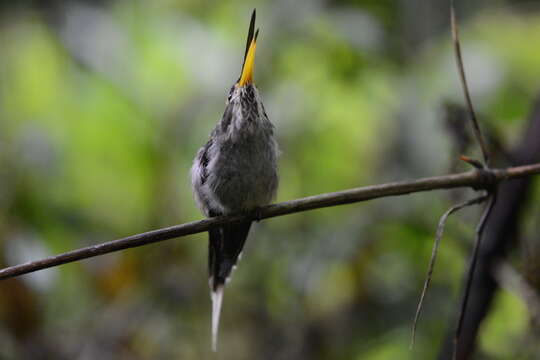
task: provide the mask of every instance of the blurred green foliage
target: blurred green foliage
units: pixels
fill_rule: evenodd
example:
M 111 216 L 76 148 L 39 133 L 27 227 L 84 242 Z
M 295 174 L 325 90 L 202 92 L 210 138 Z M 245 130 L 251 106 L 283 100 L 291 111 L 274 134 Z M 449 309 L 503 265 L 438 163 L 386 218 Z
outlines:
M 451 154 L 451 140 L 443 125 L 442 103 L 449 101 L 460 102 L 462 97 L 454 65 L 444 0 L 434 7 L 413 2 L 446 26 L 419 27 L 405 2 L 379 1 L 211 2 L 165 0 L 141 2 L 60 2 L 35 8 L 2 6 L 0 17 L 0 261 L 5 266 L 159 227 L 190 221 L 201 217 L 192 200 L 188 174 L 193 157 L 222 113 L 226 94 L 238 75 L 250 10 L 257 5 L 261 30 L 255 75 L 283 153 L 280 160 L 281 183 L 277 201 L 375 183 L 447 173 L 459 154 Z M 256 225 L 248 241 L 246 255 L 226 292 L 220 338 L 221 357 L 240 359 L 434 359 L 455 312 L 460 282 L 478 213 L 472 208 L 449 221 L 414 352 L 408 351 L 409 330 L 430 254 L 437 219 L 453 200 L 443 191 L 279 217 Z M 206 278 L 206 235 L 200 234 L 60 267 L 0 283 L 0 358 L 5 359 L 197 359 L 209 357 L 209 302 Z M 540 79 L 540 32 L 540 7 L 526 12 L 520 7 L 493 7 L 488 3 L 463 10 L 462 42 L 474 100 L 486 123 L 497 130 L 506 145 L 518 142 Z M 502 292 L 484 326 L 479 344 L 480 358 L 514 359 L 538 352 L 529 329 L 527 309 L 517 295 Z M 526 238 L 536 236 L 538 211 L 529 211 Z M 461 198 L 470 193 L 463 191 L 451 194 Z

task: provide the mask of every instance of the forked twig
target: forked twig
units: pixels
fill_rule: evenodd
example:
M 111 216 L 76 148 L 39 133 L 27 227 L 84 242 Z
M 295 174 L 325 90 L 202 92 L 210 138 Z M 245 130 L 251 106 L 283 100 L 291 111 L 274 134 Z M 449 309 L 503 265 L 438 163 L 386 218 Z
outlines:
M 437 228 L 436 235 L 428 268 L 427 274 L 418 304 L 413 323 L 411 334 L 411 338 L 410 349 L 412 350 L 414 346 L 417 324 L 421 314 L 424 299 L 430 284 L 438 250 L 444 232 L 446 221 L 450 215 L 466 207 L 484 202 L 488 197 L 488 195 L 483 195 L 455 205 L 445 212 L 440 219 Z
M 451 13 L 451 25 L 454 48 L 454 52 L 462 87 L 472 123 L 475 136 L 481 148 L 485 167 L 489 166 L 489 154 L 485 140 L 479 125 L 472 101 L 470 95 L 465 72 L 461 51 L 461 47 L 459 37 L 459 31 L 456 19 L 454 4 L 454 0 L 451 0 L 450 15 Z
M 490 158 L 486 143 L 478 122 L 470 94 L 465 73 L 460 44 L 458 27 L 455 13 L 454 0 L 450 0 L 450 8 L 451 26 L 455 57 L 462 88 L 467 105 L 475 136 L 480 146 L 483 157 L 483 163 L 466 157 L 461 158 L 477 168 L 482 167 L 481 171 L 486 171 L 488 176 L 492 176 L 493 172 L 489 167 Z M 488 218 L 493 208 L 496 201 L 497 189 L 497 184 L 494 183 L 485 187 L 489 201 L 483 213 L 476 230 L 476 237 L 467 275 L 465 289 L 460 308 L 459 316 L 454 335 L 453 342 L 452 359 L 456 360 L 459 339 L 464 320 L 469 297 L 473 280 L 483 233 Z
M 493 209 L 496 202 L 497 194 L 496 190 L 493 190 L 489 195 L 489 201 L 483 213 L 479 223 L 476 229 L 476 237 L 468 271 L 467 274 L 467 278 L 464 295 L 461 303 L 459 317 L 454 336 L 453 343 L 453 354 L 452 358 L 456 360 L 458 342 L 461 332 L 471 287 L 478 258 L 478 255 L 481 244 L 483 234 L 487 220 Z

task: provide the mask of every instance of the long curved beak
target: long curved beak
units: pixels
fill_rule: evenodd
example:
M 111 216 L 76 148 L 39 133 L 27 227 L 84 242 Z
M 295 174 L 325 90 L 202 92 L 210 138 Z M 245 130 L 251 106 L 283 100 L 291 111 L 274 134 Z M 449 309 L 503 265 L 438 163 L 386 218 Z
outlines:
M 259 28 L 254 32 L 255 25 L 256 11 L 254 10 L 251 18 L 247 41 L 246 46 L 246 50 L 241 75 L 237 83 L 238 86 L 245 86 L 246 84 L 253 83 L 253 74 L 255 57 L 256 47 L 256 43 L 259 31 Z

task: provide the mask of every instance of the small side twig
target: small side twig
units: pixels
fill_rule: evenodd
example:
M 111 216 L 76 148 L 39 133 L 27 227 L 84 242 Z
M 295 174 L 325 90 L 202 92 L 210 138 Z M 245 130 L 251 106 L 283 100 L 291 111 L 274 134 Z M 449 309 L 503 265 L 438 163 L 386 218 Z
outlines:
M 436 235 L 428 268 L 427 274 L 418 304 L 413 323 L 411 334 L 411 338 L 410 349 L 412 350 L 414 346 L 417 324 L 421 314 L 424 299 L 430 284 L 438 250 L 444 231 L 446 222 L 450 215 L 466 207 L 484 202 L 488 197 L 488 195 L 483 195 L 453 206 L 443 214 L 439 221 L 437 228 Z
M 479 161 L 463 155 L 461 155 L 459 159 L 465 162 L 479 170 L 484 168 L 484 164 L 483 164 Z
M 476 237 L 474 246 L 467 275 L 467 279 L 464 293 L 460 307 L 459 317 L 456 328 L 453 341 L 453 359 L 456 360 L 458 342 L 461 332 L 463 322 L 465 315 L 468 300 L 472 283 L 474 278 L 474 274 L 478 258 L 478 254 L 481 244 L 483 234 L 487 220 L 493 209 L 496 202 L 497 194 L 496 190 L 493 190 L 489 195 L 489 201 L 484 211 L 476 229 Z
M 456 19 L 454 4 L 454 0 L 451 0 L 450 12 L 451 16 L 451 21 L 452 35 L 454 47 L 454 52 L 455 56 L 461 83 L 465 99 L 469 112 L 475 136 L 480 146 L 484 160 L 484 165 L 489 167 L 489 154 L 485 140 L 479 125 L 470 94 L 468 86 L 462 57 L 461 48 L 459 37 L 459 31 Z

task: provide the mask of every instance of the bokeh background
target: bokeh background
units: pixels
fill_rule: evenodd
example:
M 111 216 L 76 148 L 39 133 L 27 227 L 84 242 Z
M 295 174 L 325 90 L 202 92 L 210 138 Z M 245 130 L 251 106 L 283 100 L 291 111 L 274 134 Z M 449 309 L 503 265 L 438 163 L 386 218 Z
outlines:
M 281 181 L 277 201 L 372 184 L 468 170 L 456 160 L 461 153 L 478 157 L 477 146 L 471 141 L 450 40 L 448 1 L 399 0 L 198 1 L 188 0 L 124 1 L 25 1 L 0 1 L 0 265 L 6 266 L 141 232 L 202 218 L 192 199 L 188 174 L 192 159 L 223 112 L 227 91 L 239 75 L 250 11 L 256 6 L 260 33 L 255 76 L 283 152 L 279 162 Z M 449 221 L 413 351 L 408 350 L 411 323 L 427 267 L 438 217 L 453 203 L 474 195 L 471 190 L 430 192 L 308 212 L 266 220 L 253 227 L 242 261 L 225 293 L 218 356 L 222 359 L 436 359 L 448 332 L 453 327 L 463 275 L 480 209 L 467 209 Z M 206 269 L 206 234 L 198 234 L 54 268 L 0 283 L 0 359 L 210 359 L 210 305 Z M 536 1 L 457 1 L 464 55 L 474 100 L 500 166 L 508 165 L 527 128 L 532 104 L 540 89 L 540 3 Z M 511 289 L 498 292 L 478 335 L 475 359 L 539 359 L 540 329 L 523 297 Z M 519 217 L 521 247 L 514 247 L 508 262 L 523 279 L 538 279 L 537 254 L 540 201 L 537 180 Z

